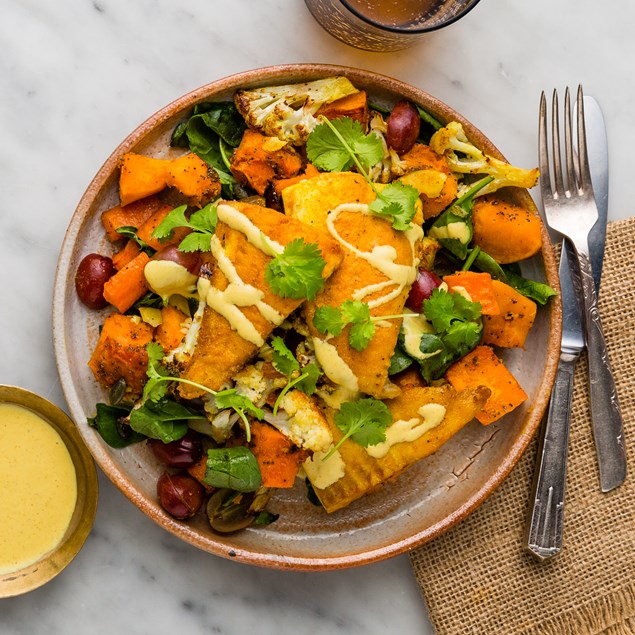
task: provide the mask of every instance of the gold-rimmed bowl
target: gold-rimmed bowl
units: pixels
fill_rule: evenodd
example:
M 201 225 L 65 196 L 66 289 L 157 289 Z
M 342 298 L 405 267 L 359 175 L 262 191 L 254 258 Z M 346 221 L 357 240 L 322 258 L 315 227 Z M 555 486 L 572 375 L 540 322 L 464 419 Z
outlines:
M 505 362 L 529 396 L 526 404 L 488 428 L 473 421 L 431 457 L 423 460 L 380 490 L 331 515 L 308 503 L 302 482 L 290 490 L 280 490 L 269 505 L 270 510 L 281 515 L 274 524 L 229 535 L 214 535 L 202 513 L 187 523 L 175 520 L 162 510 L 156 499 L 156 481 L 162 469 L 144 443 L 121 450 L 109 448 L 86 422 L 94 414 L 96 402 L 108 400 L 86 366 L 106 313 L 89 311 L 77 299 L 73 283 L 74 274 L 81 259 L 90 252 L 108 253 L 110 249 L 100 222 L 100 213 L 118 203 L 118 160 L 128 150 L 159 157 L 173 156 L 168 144 L 172 130 L 198 102 L 231 100 L 237 88 L 308 81 L 331 75 L 345 74 L 356 86 L 369 92 L 372 101 L 386 107 L 403 98 L 418 103 L 441 121 L 461 121 L 469 138 L 488 153 L 503 158 L 487 137 L 452 108 L 416 87 L 369 71 L 332 65 L 300 64 L 258 69 L 223 78 L 184 95 L 146 120 L 117 147 L 90 184 L 71 220 L 60 255 L 54 291 L 53 329 L 58 367 L 69 409 L 94 458 L 115 485 L 155 522 L 185 541 L 211 553 L 256 565 L 286 569 L 317 570 L 356 566 L 394 556 L 429 541 L 449 529 L 480 505 L 510 472 L 533 437 L 548 402 L 555 373 L 560 334 L 560 304 L 557 298 L 540 311 L 525 348 L 505 352 Z M 525 275 L 558 287 L 557 272 L 548 236 L 543 228 L 543 252 L 522 264 Z M 535 206 L 526 190 L 509 193 L 520 204 L 535 211 Z
M 92 528 L 96 512 L 98 496 L 98 482 L 94 461 L 74 423 L 63 411 L 50 401 L 28 390 L 16 386 L 0 385 L 0 404 L 12 404 L 32 412 L 57 432 L 69 452 L 74 468 L 77 487 L 77 496 L 73 513 L 65 533 L 60 542 L 51 550 L 40 557 L 36 562 L 11 572 L 0 574 L 0 598 L 19 595 L 40 587 L 52 579 L 68 566 L 81 549 Z

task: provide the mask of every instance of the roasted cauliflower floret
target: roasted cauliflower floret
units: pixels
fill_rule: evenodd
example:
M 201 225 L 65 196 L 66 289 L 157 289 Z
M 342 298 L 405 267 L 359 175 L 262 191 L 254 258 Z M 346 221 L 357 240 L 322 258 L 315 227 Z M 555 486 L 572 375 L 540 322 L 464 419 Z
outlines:
M 237 91 L 234 102 L 237 108 L 251 128 L 261 131 L 268 136 L 282 139 L 296 145 L 304 143 L 310 133 L 318 123 L 315 113 L 324 105 L 358 91 L 346 77 L 338 76 L 305 83 L 241 90 Z
M 333 443 L 332 435 L 325 417 L 322 411 L 311 397 L 298 390 L 292 390 L 283 397 L 281 404 L 281 408 L 287 416 L 264 416 L 268 422 L 275 427 L 292 441 L 300 448 L 314 451 L 324 451 Z
M 467 138 L 461 124 L 453 121 L 435 132 L 430 141 L 430 147 L 439 155 L 445 154 L 451 170 L 461 173 L 480 174 L 485 174 L 493 176 L 494 180 L 479 191 L 475 196 L 482 196 L 507 186 L 514 186 L 524 188 L 531 188 L 536 185 L 539 175 L 539 169 L 526 170 L 509 164 L 484 153 L 473 145 Z

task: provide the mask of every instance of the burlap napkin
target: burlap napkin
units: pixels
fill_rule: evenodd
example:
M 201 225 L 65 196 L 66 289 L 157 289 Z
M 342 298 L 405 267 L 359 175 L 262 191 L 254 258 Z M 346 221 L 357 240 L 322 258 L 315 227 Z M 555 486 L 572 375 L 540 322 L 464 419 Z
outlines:
M 625 484 L 609 493 L 601 494 L 588 406 L 586 357 L 582 356 L 576 370 L 568 467 L 563 552 L 542 564 L 522 549 L 537 444 L 535 440 L 504 483 L 477 511 L 442 537 L 412 552 L 411 559 L 416 577 L 428 605 L 431 619 L 439 635 L 481 634 L 486 635 L 587 635 L 591 634 L 624 635 L 635 632 L 635 218 L 609 223 L 604 270 L 599 304 L 624 418 L 629 472 Z

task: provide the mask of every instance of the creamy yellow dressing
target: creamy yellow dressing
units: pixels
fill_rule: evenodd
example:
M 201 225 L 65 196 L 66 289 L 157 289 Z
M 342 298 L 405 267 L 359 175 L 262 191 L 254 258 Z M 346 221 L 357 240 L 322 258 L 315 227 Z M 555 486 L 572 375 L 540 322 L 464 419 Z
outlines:
M 358 392 L 359 388 L 357 377 L 338 353 L 337 349 L 331 344 L 319 338 L 313 338 L 313 342 L 316 358 L 322 369 L 329 379 L 335 383 L 353 392 Z
M 166 299 L 175 294 L 187 297 L 196 296 L 196 285 L 198 277 L 190 272 L 184 267 L 176 262 L 164 260 L 150 260 L 146 265 L 144 269 L 144 276 L 149 287 L 162 298 Z
M 339 451 L 335 451 L 328 459 L 324 460 L 333 447 L 332 443 L 327 450 L 315 452 L 303 465 L 305 471 L 312 485 L 320 489 L 325 489 L 345 476 L 345 464 Z
M 416 440 L 430 430 L 438 426 L 444 420 L 446 409 L 442 404 L 430 403 L 422 406 L 418 411 L 420 417 L 415 417 L 408 420 L 399 420 L 392 423 L 386 430 L 386 440 L 379 444 L 371 445 L 366 448 L 367 453 L 371 456 L 378 459 L 384 457 L 392 446 L 402 442 L 411 442 Z
M 427 321 L 423 315 L 412 313 L 407 309 L 404 309 L 405 316 L 402 322 L 403 342 L 403 346 L 406 352 L 410 356 L 421 361 L 434 356 L 440 353 L 440 351 L 436 351 L 432 353 L 423 353 L 420 349 L 420 341 L 423 334 L 435 332 L 434 327 Z
M 469 244 L 471 237 L 469 228 L 466 222 L 459 221 L 457 222 L 449 223 L 445 226 L 430 228 L 430 236 L 440 239 L 455 239 L 464 244 Z
M 217 213 L 218 219 L 225 223 L 231 228 L 242 233 L 252 245 L 259 249 L 268 255 L 273 256 L 280 254 L 284 251 L 284 246 L 268 237 L 253 223 L 243 214 L 235 208 L 226 204 L 219 204 L 217 207 Z
M 264 339 L 258 329 L 244 314 L 239 307 L 255 306 L 264 319 L 277 326 L 284 321 L 284 316 L 273 307 L 263 301 L 264 292 L 242 280 L 233 263 L 226 253 L 218 237 L 214 234 L 211 239 L 211 251 L 219 268 L 228 280 L 228 285 L 223 291 L 213 287 L 208 280 L 199 279 L 198 286 L 199 298 L 227 320 L 232 328 L 245 340 L 259 347 L 264 346 Z M 267 236 L 243 214 L 231 206 L 222 204 L 217 207 L 218 219 L 233 229 L 242 233 L 250 243 L 268 255 L 273 256 L 283 252 L 284 247 Z
M 390 245 L 375 246 L 370 252 L 360 250 L 342 237 L 337 230 L 335 223 L 339 214 L 346 212 L 373 215 L 367 204 L 352 203 L 348 204 L 341 204 L 329 212 L 326 221 L 327 228 L 332 236 L 343 246 L 358 257 L 366 261 L 373 267 L 386 276 L 389 280 L 379 283 L 375 283 L 353 292 L 353 300 L 362 300 L 367 296 L 388 287 L 395 286 L 393 290 L 377 299 L 367 302 L 371 309 L 386 303 L 399 296 L 405 287 L 411 285 L 416 276 L 418 260 L 415 256 L 415 244 L 423 235 L 423 229 L 419 226 L 411 223 L 409 229 L 403 232 L 411 245 L 413 261 L 411 265 L 403 265 L 395 262 L 397 255 L 396 249 Z
M 0 574 L 16 571 L 35 562 L 60 543 L 68 527 L 74 511 L 77 497 L 76 472 L 70 455 L 58 432 L 33 412 L 20 406 L 0 403 Z

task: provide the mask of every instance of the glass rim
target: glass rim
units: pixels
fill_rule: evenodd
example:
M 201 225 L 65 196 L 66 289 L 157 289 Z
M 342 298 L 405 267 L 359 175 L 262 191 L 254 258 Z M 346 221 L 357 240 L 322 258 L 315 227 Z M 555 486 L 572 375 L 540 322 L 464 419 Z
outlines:
M 349 4 L 349 0 L 338 0 L 341 4 L 358 18 L 364 22 L 380 30 L 405 35 L 410 34 L 415 35 L 440 29 L 455 22 L 466 14 L 479 3 L 480 0 L 470 0 L 468 4 L 459 12 L 450 18 L 441 23 L 430 26 L 415 28 L 406 28 L 398 26 L 389 25 L 370 18 L 362 13 L 357 9 Z

